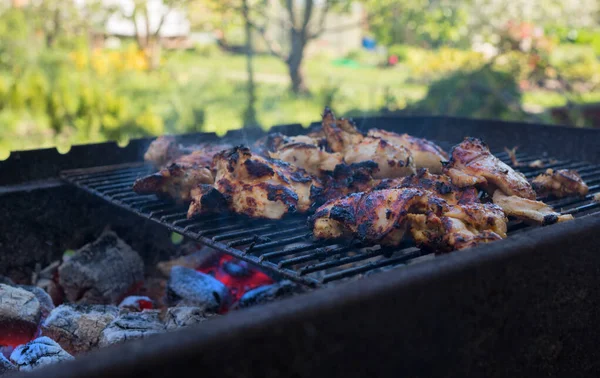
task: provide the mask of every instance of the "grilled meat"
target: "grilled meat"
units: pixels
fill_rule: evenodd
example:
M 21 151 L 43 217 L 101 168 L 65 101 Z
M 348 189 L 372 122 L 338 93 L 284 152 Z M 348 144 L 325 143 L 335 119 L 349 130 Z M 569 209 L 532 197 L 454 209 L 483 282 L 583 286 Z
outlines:
M 336 119 L 333 113 L 329 108 L 325 108 L 322 121 L 322 126 L 330 149 L 334 152 L 341 153 L 345 163 L 349 164 L 360 163 L 371 161 L 377 164 L 378 169 L 374 174 L 374 178 L 391 178 L 407 176 L 415 172 L 414 162 L 410 152 L 406 147 L 394 145 L 390 142 L 380 138 L 364 136 L 349 119 Z
M 506 237 L 506 219 L 501 209 L 493 204 L 470 203 L 462 205 L 452 205 L 429 190 L 412 188 L 375 190 L 367 193 L 357 193 L 338 199 L 330 201 L 321 207 L 310 220 L 315 237 L 319 239 L 355 238 L 364 243 L 398 246 L 408 229 L 419 245 L 436 251 L 447 251 L 465 248 L 476 244 Z
M 421 248 L 435 252 L 447 252 L 469 248 L 480 244 L 498 240 L 506 237 L 506 221 L 505 216 L 501 209 L 491 204 L 484 204 L 476 203 L 472 204 L 454 207 L 450 214 L 458 217 L 446 215 L 439 216 L 433 213 L 409 215 L 410 221 L 410 232 L 417 245 Z M 486 227 L 488 218 L 491 223 L 491 227 Z M 479 221 L 479 217 L 484 217 L 485 221 Z M 465 215 L 467 219 L 462 219 L 461 215 Z M 479 215 L 473 218 L 472 214 Z
M 487 145 L 477 138 L 464 138 L 466 139 L 452 149 L 450 160 L 444 168 L 444 172 L 451 178 L 452 183 L 460 187 L 465 187 L 476 186 L 480 187 L 490 194 L 494 193 L 498 189 L 508 195 L 515 195 L 524 198 L 534 200 L 536 197 L 535 193 L 530 184 L 522 174 L 517 172 L 494 156 L 491 153 Z
M 418 169 L 416 174 L 402 178 L 382 180 L 378 185 L 374 187 L 374 190 L 388 189 L 393 188 L 414 188 L 427 190 L 433 192 L 450 204 L 461 204 L 475 202 L 479 202 L 477 190 L 473 187 L 466 187 L 462 188 L 453 184 L 448 176 L 431 174 L 426 168 Z
M 223 195 L 231 211 L 258 218 L 280 219 L 285 213 L 298 212 L 305 212 L 311 207 L 311 187 L 320 187 L 320 182 L 305 171 L 290 164 L 279 160 L 265 158 L 252 153 L 245 147 L 235 147 L 215 155 L 214 164 L 216 172 L 214 188 Z M 214 210 L 205 197 L 206 193 L 215 194 L 203 188 L 193 192 L 192 203 L 189 208 L 188 217 L 210 210 Z
M 588 187 L 576 171 L 563 169 L 554 171 L 551 169 L 547 169 L 546 172 L 539 175 L 533 179 L 531 183 L 538 195 L 543 196 L 553 195 L 557 197 L 576 196 L 574 195 L 585 196 L 588 192 Z
M 573 219 L 573 215 L 562 215 L 556 212 L 548 205 L 542 202 L 528 199 L 513 195 L 508 196 L 498 189 L 493 195 L 493 203 L 501 207 L 505 214 L 509 216 L 512 216 L 530 223 L 542 225 L 547 225 L 559 222 L 571 220 Z
M 323 175 L 321 179 L 323 185 L 320 187 L 312 187 L 311 199 L 315 208 L 330 200 L 342 197 L 352 193 L 362 192 L 370 190 L 378 184 L 379 180 L 373 179 L 373 173 L 378 170 L 377 164 L 371 161 L 352 164 L 340 164 L 336 166 L 333 172 Z
M 597 193 L 593 195 L 592 200 L 596 202 L 600 202 L 600 193 Z
M 144 160 L 151 163 L 158 168 L 163 167 L 173 162 L 183 163 L 183 162 L 201 166 L 210 166 L 213 156 L 220 151 L 231 147 L 230 145 L 221 143 L 217 144 L 213 144 L 205 143 L 196 145 L 184 146 L 177 144 L 174 136 L 160 136 L 151 143 L 144 156 Z
M 290 137 L 277 133 L 273 133 L 257 142 L 257 145 L 263 148 L 263 154 L 268 157 L 285 161 L 298 167 L 304 169 L 309 173 L 315 175 L 320 175 L 326 172 L 333 171 L 338 164 L 342 164 L 343 158 L 342 153 L 331 153 L 325 150 L 324 145 L 327 142 L 322 138 L 314 138 L 307 136 L 294 136 Z
M 214 183 L 214 177 L 209 166 L 206 163 L 206 157 L 201 150 L 189 155 L 185 155 L 179 158 L 156 173 L 150 175 L 137 180 L 133 186 L 133 190 L 139 194 L 155 194 L 169 197 L 179 202 L 187 202 L 191 200 L 191 190 L 201 184 L 210 184 Z
M 407 134 L 399 134 L 389 131 L 378 129 L 370 129 L 367 136 L 381 139 L 398 146 L 402 146 L 408 149 L 412 154 L 416 168 L 427 168 L 433 173 L 442 173 L 442 161 L 447 161 L 448 157 L 447 153 L 434 143 L 425 139 L 413 137 Z
M 311 220 L 314 236 L 318 239 L 357 239 L 366 243 L 378 244 L 393 246 L 398 245 L 402 240 L 407 229 L 407 215 L 411 213 L 426 213 L 430 207 L 426 192 L 415 189 L 390 189 L 361 193 L 355 193 L 348 196 L 330 201 L 318 209 Z

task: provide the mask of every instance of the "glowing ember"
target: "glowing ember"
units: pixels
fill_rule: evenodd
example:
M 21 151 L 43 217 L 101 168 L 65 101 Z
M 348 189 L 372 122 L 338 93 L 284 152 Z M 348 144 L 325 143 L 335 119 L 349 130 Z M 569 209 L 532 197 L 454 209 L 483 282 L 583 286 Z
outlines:
M 228 287 L 234 301 L 238 300 L 248 291 L 258 287 L 275 283 L 272 279 L 264 273 L 249 266 L 247 262 L 238 260 L 228 255 L 222 255 L 218 260 L 210 262 L 198 268 L 198 271 L 211 275 Z

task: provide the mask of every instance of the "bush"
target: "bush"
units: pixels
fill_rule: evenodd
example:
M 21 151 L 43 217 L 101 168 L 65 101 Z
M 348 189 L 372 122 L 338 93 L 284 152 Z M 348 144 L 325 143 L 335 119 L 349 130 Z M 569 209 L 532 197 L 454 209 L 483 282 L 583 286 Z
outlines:
M 520 119 L 526 116 L 520 108 L 521 94 L 513 76 L 507 73 L 494 71 L 488 65 L 474 71 L 458 71 L 445 78 L 432 83 L 425 98 L 406 109 L 410 113 L 443 115 L 482 118 Z
M 429 82 L 459 70 L 473 70 L 481 67 L 484 63 L 483 55 L 477 52 L 471 51 L 467 51 L 445 47 L 437 50 L 426 50 L 415 48 L 408 49 L 406 62 L 411 72 L 413 79 L 424 82 Z
M 391 45 L 388 49 L 388 55 L 393 55 L 397 56 L 399 64 L 400 63 L 405 62 L 407 59 L 409 55 L 410 48 L 407 46 L 399 44 Z

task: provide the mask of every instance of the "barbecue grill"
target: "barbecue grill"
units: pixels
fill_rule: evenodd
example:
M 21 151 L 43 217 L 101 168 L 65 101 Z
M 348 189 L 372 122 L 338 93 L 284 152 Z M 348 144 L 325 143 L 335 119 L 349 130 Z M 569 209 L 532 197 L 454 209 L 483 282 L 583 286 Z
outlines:
M 142 243 L 152 253 L 171 230 L 261 267 L 276 276 L 285 277 L 312 288 L 327 286 L 306 294 L 232 314 L 193 329 L 97 351 L 70 363 L 41 370 L 39 376 L 125 376 L 136 375 L 159 376 L 210 369 L 224 376 L 305 376 L 314 375 L 351 376 L 380 375 L 394 370 L 394 376 L 471 375 L 501 376 L 530 374 L 595 376 L 600 368 L 594 357 L 598 333 L 592 325 L 598 320 L 600 292 L 597 283 L 600 204 L 590 198 L 600 190 L 600 131 L 439 117 L 376 117 L 357 120 L 359 127 L 376 127 L 426 137 L 447 148 L 467 135 L 483 138 L 503 161 L 509 160 L 503 148 L 519 145 L 518 160 L 525 163 L 540 159 L 548 162 L 543 169 L 519 168 L 530 178 L 549 168 L 577 169 L 590 188 L 588 197 L 545 201 L 556 209 L 576 216 L 575 221 L 544 227 L 530 227 L 518 221 L 509 223 L 509 239 L 446 255 L 428 255 L 411 245 L 393 249 L 313 241 L 304 216 L 290 216 L 281 221 L 258 221 L 228 214 L 187 220 L 185 208 L 151 196 L 139 196 L 130 190 L 135 179 L 151 172 L 141 161 L 149 139 L 135 140 L 123 149 L 112 143 L 75 147 L 63 156 L 52 150 L 20 152 L 1 163 L 0 222 L 8 230 L 0 239 L 5 251 L 0 274 L 15 268 L 28 274 L 36 263 L 75 241 L 76 236 L 65 236 L 68 230 L 98 230 L 105 223 L 118 224 L 133 244 Z M 229 132 L 225 140 L 250 142 L 261 134 L 258 130 Z M 216 140 L 214 133 L 180 136 L 181 142 Z M 299 125 L 278 126 L 275 130 L 290 135 L 306 132 Z

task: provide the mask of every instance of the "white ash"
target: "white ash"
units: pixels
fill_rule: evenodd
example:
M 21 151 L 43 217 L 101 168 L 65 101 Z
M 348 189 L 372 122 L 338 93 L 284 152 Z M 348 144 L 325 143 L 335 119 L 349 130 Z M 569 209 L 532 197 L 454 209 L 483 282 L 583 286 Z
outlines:
M 60 344 L 62 348 L 72 354 L 76 354 L 89 351 L 97 347 L 99 343 L 102 332 L 119 314 L 119 310 L 116 306 L 100 305 L 86 305 L 66 304 L 56 307 L 42 324 L 42 335 L 50 337 Z
M 46 365 L 73 359 L 71 355 L 61 348 L 61 346 L 48 337 L 42 336 L 26 344 L 20 346 L 15 349 L 11 355 L 10 358 L 16 365 L 20 371 L 30 371 Z
M 42 313 L 40 303 L 34 294 L 21 288 L 4 284 L 0 284 L 0 334 L 9 332 L 24 337 L 31 336 L 36 332 Z
M 202 309 L 198 307 L 172 307 L 167 310 L 163 317 L 164 322 L 167 330 L 173 330 L 198 324 L 203 322 L 214 315 L 207 313 Z
M 296 284 L 288 280 L 284 280 L 273 284 L 262 286 L 249 291 L 244 294 L 237 303 L 237 307 L 242 308 L 250 307 L 255 305 L 267 303 L 278 299 L 288 297 L 294 294 L 301 292 L 301 288 Z
M 143 280 L 144 272 L 143 262 L 138 253 L 117 236 L 114 232 L 106 231 L 95 242 L 88 244 L 77 250 L 73 256 L 59 267 L 59 281 L 65 292 L 66 298 L 72 302 L 94 304 L 114 304 L 135 285 Z
M 40 304 L 42 316 L 43 318 L 47 317 L 50 313 L 55 307 L 52 299 L 48 293 L 39 287 L 35 286 L 21 285 L 17 286 L 35 295 Z
M 18 370 L 17 369 L 17 367 L 11 362 L 1 353 L 0 354 L 0 376 L 7 373 Z
M 183 304 L 194 307 L 199 307 L 205 311 L 216 312 L 225 304 L 230 301 L 228 288 L 222 283 L 211 276 L 191 269 L 179 266 L 172 267 L 170 278 L 168 282 L 167 293 L 168 300 L 172 305 Z
M 103 347 L 123 342 L 134 339 L 142 339 L 152 335 L 164 332 L 166 329 L 160 318 L 158 310 L 145 310 L 141 312 L 133 312 L 123 313 L 112 321 L 103 331 L 100 338 L 99 346 Z

